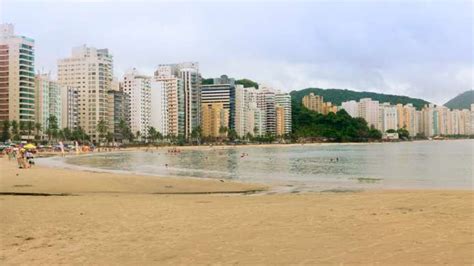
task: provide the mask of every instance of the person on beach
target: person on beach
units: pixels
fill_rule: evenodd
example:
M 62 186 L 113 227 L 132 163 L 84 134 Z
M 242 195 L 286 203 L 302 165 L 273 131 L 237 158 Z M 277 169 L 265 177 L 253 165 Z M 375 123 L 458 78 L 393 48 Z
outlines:
M 65 155 L 64 149 L 64 145 L 62 141 L 60 141 L 59 144 L 60 149 L 61 153 L 61 156 L 64 157 Z
M 24 169 L 29 168 L 29 166 L 26 160 L 25 155 L 25 149 L 20 149 L 17 153 L 16 157 L 17 159 L 18 165 L 20 169 Z

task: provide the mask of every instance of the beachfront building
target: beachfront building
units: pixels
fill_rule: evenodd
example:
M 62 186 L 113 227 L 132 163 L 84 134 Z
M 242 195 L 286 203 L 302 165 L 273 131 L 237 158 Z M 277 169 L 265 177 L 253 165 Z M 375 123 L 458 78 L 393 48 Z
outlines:
M 41 124 L 44 132 L 49 126 L 49 122 L 51 117 L 56 117 L 57 126 L 60 128 L 62 125 L 62 97 L 61 92 L 62 88 L 57 82 L 51 79 L 50 73 L 47 74 L 38 74 L 35 78 L 35 97 L 36 101 L 35 108 L 36 122 Z
M 108 116 L 109 114 L 108 123 L 108 132 L 113 134 L 114 141 L 119 141 L 123 142 L 125 136 L 123 136 L 123 128 L 121 128 L 121 123 L 127 125 L 130 123 L 130 94 L 126 93 L 121 89 L 116 90 L 108 90 Z
M 71 130 L 77 129 L 78 125 L 79 117 L 78 89 L 74 87 L 66 86 L 60 86 L 61 94 L 61 128 L 67 128 Z
M 353 100 L 350 101 L 342 102 L 341 107 L 341 109 L 345 110 L 350 116 L 354 118 L 359 117 L 359 106 L 358 102 L 357 102 Z
M 166 88 L 173 88 L 169 90 L 174 90 L 177 98 L 178 114 L 178 122 L 176 123 L 178 128 L 178 135 L 182 135 L 186 138 L 189 138 L 193 130 L 200 126 L 201 114 L 201 77 L 199 71 L 199 66 L 197 62 L 186 62 L 184 63 L 159 65 L 158 69 L 155 73 L 155 79 L 167 84 Z M 181 123 L 180 119 L 182 115 L 183 120 L 182 125 L 182 130 L 180 129 Z M 178 79 L 180 81 L 175 81 L 174 79 Z M 169 134 L 175 134 L 175 131 Z M 167 81 L 163 80 L 165 79 L 170 79 Z
M 201 89 L 200 87 L 201 79 L 198 68 L 196 63 L 196 67 L 185 67 L 180 69 L 179 76 L 182 80 L 183 84 L 184 98 L 184 134 L 186 138 L 190 137 L 193 130 L 200 126 L 201 104 Z
M 359 117 L 364 118 L 367 123 L 369 127 L 373 127 L 380 130 L 379 125 L 379 102 L 377 101 L 373 101 L 372 99 L 368 98 L 362 98 L 364 99 L 360 99 L 358 108 L 359 110 Z
M 129 115 L 130 119 L 129 125 L 132 132 L 138 139 L 146 138 L 148 134 L 148 130 L 150 126 L 151 110 L 151 77 L 139 73 L 136 69 L 132 69 L 124 75 L 122 84 L 123 84 L 123 92 L 129 95 L 130 101 Z
M 84 45 L 82 46 L 73 48 L 71 56 L 58 61 L 58 80 L 60 84 L 64 86 L 73 87 L 77 89 L 79 111 L 78 120 L 78 125 L 95 141 L 99 141 L 99 134 L 97 131 L 97 126 L 100 120 L 108 121 L 107 93 L 111 88 L 113 77 L 113 61 L 112 56 L 107 49 L 98 49 Z
M 390 103 L 384 103 L 379 105 L 379 123 L 378 127 L 382 132 L 386 132 L 388 130 L 397 130 L 398 128 L 397 124 L 398 122 L 397 111 L 397 107 L 395 106 L 390 105 Z
M 201 129 L 202 131 L 201 133 L 203 137 L 211 137 L 215 138 L 220 137 L 225 137 L 228 132 L 228 128 L 227 127 L 229 123 L 229 109 L 225 108 L 224 104 L 221 102 L 217 102 L 213 103 L 202 103 L 201 109 L 202 113 L 201 115 L 202 119 Z
M 223 108 L 227 110 L 228 117 L 225 119 L 230 122 L 224 126 L 229 129 L 231 128 L 235 128 L 235 86 L 231 84 L 214 84 L 210 85 L 201 85 L 201 103 L 203 107 L 206 104 L 222 103 Z M 229 78 L 225 79 L 221 77 L 213 80 L 221 82 L 229 82 Z
M 265 134 L 275 136 L 276 134 L 276 102 L 275 100 L 276 92 L 271 88 L 260 85 L 260 90 L 263 97 L 259 98 L 264 100 L 263 101 L 263 105 L 262 105 L 258 108 L 261 108 L 265 113 Z M 262 101 L 261 100 L 257 103 L 262 103 Z
M 420 132 L 418 125 L 416 113 L 416 108 L 411 104 L 401 105 L 403 104 L 398 104 L 396 105 L 397 115 L 397 121 L 398 119 L 397 126 L 399 128 L 405 128 L 409 133 L 411 137 L 416 136 L 416 134 Z
M 35 122 L 35 72 L 34 68 L 35 64 L 35 59 L 34 48 L 35 44 L 33 39 L 23 36 L 15 35 L 13 24 L 0 24 L 0 121 L 8 120 L 22 122 Z
M 279 136 L 285 135 L 291 133 L 292 127 L 292 123 L 291 102 L 291 98 L 290 94 L 286 93 L 278 93 L 275 95 L 276 117 L 276 135 Z
M 151 82 L 151 108 L 150 127 L 154 128 L 164 136 L 166 136 L 169 134 L 168 125 L 169 118 L 167 108 L 167 95 L 166 90 L 165 83 L 153 80 Z
M 438 112 L 433 104 L 428 104 L 430 105 L 424 105 L 426 106 L 422 109 L 423 129 L 423 133 L 426 137 L 430 137 L 434 136 L 439 135 L 438 118 Z
M 152 111 L 151 126 L 155 127 L 163 136 L 172 136 L 176 137 L 180 135 L 184 137 L 184 92 L 183 83 L 175 69 L 175 65 L 160 65 L 154 74 L 154 79 L 152 83 L 152 102 L 159 101 L 158 106 L 152 105 Z
M 235 92 L 233 102 L 234 100 L 234 129 L 237 135 L 237 136 L 242 137 L 246 135 L 245 128 L 245 103 L 244 101 L 245 97 L 245 90 L 243 86 L 243 85 L 238 84 L 240 85 L 235 85 Z

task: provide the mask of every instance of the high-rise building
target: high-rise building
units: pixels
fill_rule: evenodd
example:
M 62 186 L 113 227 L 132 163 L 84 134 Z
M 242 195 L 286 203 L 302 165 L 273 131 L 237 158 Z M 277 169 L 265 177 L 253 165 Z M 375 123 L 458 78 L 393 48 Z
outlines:
M 244 85 L 235 85 L 234 104 L 234 129 L 237 135 L 237 136 L 241 137 L 245 136 L 246 132 L 245 131 L 245 117 L 244 119 L 245 112 L 244 107 L 245 109 L 245 101 L 244 103 L 245 95 L 245 90 L 243 86 Z
M 405 128 L 410 134 L 410 136 L 415 136 L 418 132 L 418 130 L 416 118 L 416 108 L 411 104 L 401 105 L 403 104 L 398 104 L 396 105 L 397 115 L 397 121 L 398 119 L 397 126 L 399 128 Z
M 203 137 L 219 137 L 224 136 L 228 131 L 227 127 L 229 123 L 228 118 L 229 120 L 229 109 L 225 108 L 223 103 L 218 102 L 216 103 L 202 103 L 201 109 L 202 113 L 202 121 L 201 128 Z M 225 131 L 221 130 L 225 128 Z
M 151 125 L 156 128 L 159 132 L 165 136 L 184 136 L 184 93 L 183 82 L 178 76 L 175 65 L 159 65 L 154 75 L 154 81 L 152 84 L 152 102 L 160 101 L 158 106 L 153 105 L 152 112 Z
M 97 131 L 97 126 L 100 120 L 108 121 L 107 92 L 112 89 L 113 71 L 113 61 L 112 56 L 107 49 L 98 49 L 84 45 L 72 49 L 72 53 L 70 57 L 58 60 L 58 80 L 61 85 L 77 88 L 78 94 L 78 102 L 79 108 L 78 125 L 96 142 L 99 138 L 99 134 Z
M 38 74 L 35 79 L 36 95 L 35 94 L 36 102 L 36 111 L 35 109 L 36 117 L 36 121 L 42 124 L 43 129 L 48 128 L 49 124 L 49 120 L 51 117 L 55 117 L 59 128 L 63 127 L 62 126 L 62 98 L 61 91 L 62 89 L 59 84 L 55 81 L 51 79 L 50 74 Z
M 309 95 L 305 95 L 302 100 L 304 106 L 308 109 L 314 111 L 318 113 L 323 113 L 323 103 L 324 105 L 323 97 L 318 95 L 313 94 L 315 93 L 310 93 Z
M 397 110 L 396 106 L 389 105 L 391 104 L 389 103 L 384 103 L 379 105 L 379 124 L 378 128 L 383 132 L 385 132 L 390 129 L 394 130 L 398 130 L 397 123 L 398 123 Z
M 79 107 L 78 100 L 79 96 L 78 89 L 74 87 L 66 86 L 61 86 L 61 101 L 62 105 L 61 109 L 61 117 L 62 115 L 61 122 L 62 120 L 61 128 L 67 128 L 71 130 L 77 129 L 79 125 L 78 123 L 79 117 Z
M 130 120 L 130 95 L 119 89 L 120 90 L 108 90 L 108 114 L 109 116 L 108 131 L 113 134 L 114 141 L 123 141 L 125 137 L 120 126 L 121 122 L 122 123 L 128 124 Z
M 203 107 L 205 104 L 222 103 L 224 109 L 226 109 L 229 116 L 226 120 L 229 121 L 229 124 L 225 126 L 229 129 L 231 128 L 235 129 L 235 86 L 228 84 L 215 84 L 211 85 L 201 85 L 201 103 Z M 228 80 L 220 78 L 219 81 L 228 81 Z
M 168 102 L 167 96 L 166 83 L 161 81 L 151 80 L 151 111 L 150 126 L 154 128 L 164 136 L 169 136 L 169 115 L 167 102 Z M 173 108 L 174 113 L 172 116 L 177 114 L 177 111 Z
M 14 26 L 11 24 L 1 24 L 0 27 L 0 121 L 7 120 L 25 121 L 35 121 L 35 75 L 34 66 L 35 62 L 34 45 L 34 40 L 23 36 L 14 35 Z
M 140 74 L 134 69 L 125 73 L 123 80 L 123 89 L 124 93 L 128 94 L 130 98 L 130 102 L 129 115 L 130 119 L 129 123 L 131 131 L 139 138 L 148 136 L 148 131 L 150 126 L 151 110 L 151 77 Z
M 366 120 L 369 127 L 374 127 L 379 130 L 379 102 L 377 101 L 372 101 L 372 99 L 368 98 L 364 98 L 359 100 L 359 117 L 361 117 L 365 119 Z
M 201 77 L 199 71 L 199 65 L 195 62 L 184 62 L 186 63 L 160 65 L 155 73 L 155 80 L 165 83 L 167 88 L 172 88 L 171 91 L 175 91 L 177 104 L 178 122 L 177 120 L 178 135 L 182 135 L 187 138 L 189 138 L 193 130 L 200 126 L 201 109 Z M 175 131 L 171 131 L 170 134 L 175 135 Z M 183 122 L 181 127 L 181 118 Z M 164 81 L 168 78 L 171 80 Z
M 426 106 L 422 109 L 423 129 L 423 133 L 426 137 L 430 137 L 439 135 L 438 112 L 436 109 L 435 105 L 431 104 L 427 105 L 424 105 Z
M 359 117 L 359 105 L 356 101 L 352 100 L 350 101 L 342 102 L 341 107 L 341 109 L 344 109 L 350 116 L 354 118 Z
M 286 93 L 278 93 L 275 95 L 276 117 L 276 135 L 279 136 L 285 135 L 291 133 L 292 127 L 292 123 L 291 102 L 291 98 L 290 94 Z

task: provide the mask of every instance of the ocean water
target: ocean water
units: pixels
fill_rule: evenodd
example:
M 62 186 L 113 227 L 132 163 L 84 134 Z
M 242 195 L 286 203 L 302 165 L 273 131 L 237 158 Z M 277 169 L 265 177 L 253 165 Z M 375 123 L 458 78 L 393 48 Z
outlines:
M 369 189 L 373 188 L 400 189 L 473 189 L 474 140 L 455 140 L 451 141 L 427 141 L 372 144 L 334 144 L 258 147 L 215 148 L 191 150 L 183 150 L 178 154 L 167 153 L 167 148 L 145 152 L 121 152 L 94 154 L 62 158 L 50 158 L 48 163 L 58 163 L 60 159 L 64 165 L 101 171 L 116 171 L 161 176 L 177 176 L 203 178 L 228 179 L 246 182 L 255 182 L 268 184 L 290 191 L 318 191 L 330 189 Z

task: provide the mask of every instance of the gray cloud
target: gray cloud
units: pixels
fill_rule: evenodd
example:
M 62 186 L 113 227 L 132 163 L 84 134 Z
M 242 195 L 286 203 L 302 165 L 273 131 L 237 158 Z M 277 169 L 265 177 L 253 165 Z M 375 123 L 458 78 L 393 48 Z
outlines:
M 288 91 L 312 86 L 344 88 L 400 94 L 423 98 L 438 103 L 442 103 L 459 93 L 473 88 L 473 3 L 469 1 L 393 1 L 377 2 L 373 1 L 267 2 L 156 2 L 43 2 L 35 2 L 3 0 L 0 6 L 1 21 L 15 23 L 18 32 L 36 39 L 37 69 L 55 70 L 57 59 L 67 56 L 72 47 L 86 43 L 93 46 L 109 48 L 114 55 L 116 74 L 120 75 L 127 69 L 134 66 L 150 74 L 156 65 L 162 63 L 192 60 L 200 62 L 203 75 L 209 77 L 226 73 L 232 76 L 250 78 Z

